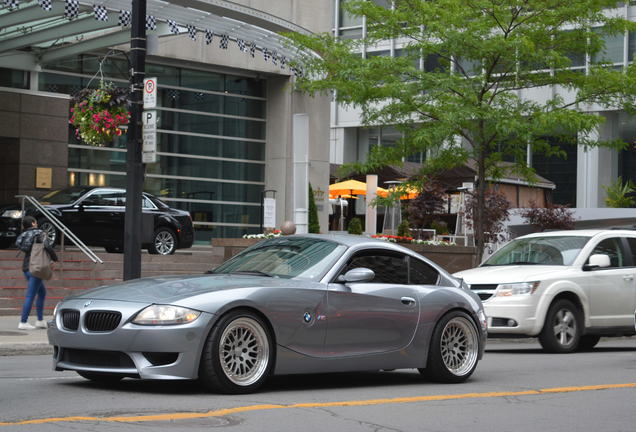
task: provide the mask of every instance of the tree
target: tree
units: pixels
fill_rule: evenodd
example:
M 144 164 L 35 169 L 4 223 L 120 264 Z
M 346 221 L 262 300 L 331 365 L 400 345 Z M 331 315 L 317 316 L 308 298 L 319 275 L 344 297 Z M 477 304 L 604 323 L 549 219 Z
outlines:
M 528 223 L 536 226 L 541 231 L 552 229 L 559 229 L 566 230 L 573 229 L 575 225 L 575 220 L 573 214 L 573 210 L 566 205 L 560 205 L 549 203 L 544 207 L 538 207 L 534 201 L 530 201 L 530 207 L 522 210 L 519 213 Z
M 484 243 L 486 180 L 501 178 L 500 161 L 514 159 L 515 172 L 531 181 L 535 178 L 526 154 L 529 145 L 533 154 L 565 157 L 562 145 L 604 146 L 622 148 L 620 140 L 600 142 L 594 133 L 604 119 L 592 112 L 580 112 L 576 108 L 595 105 L 633 110 L 636 91 L 636 65 L 618 71 L 605 62 L 603 37 L 622 34 L 636 25 L 603 10 L 617 6 L 616 0 L 471 0 L 395 0 L 390 10 L 371 1 L 347 0 L 343 7 L 351 14 L 366 17 L 367 31 L 363 40 L 337 39 L 329 34 L 308 35 L 290 34 L 291 41 L 306 52 L 292 65 L 304 71 L 297 79 L 298 88 L 309 93 L 324 92 L 333 93 L 338 103 L 362 108 L 362 123 L 369 125 L 390 124 L 402 131 L 405 137 L 393 147 L 375 146 L 366 161 L 352 165 L 357 171 L 369 172 L 389 164 L 399 164 L 405 156 L 425 151 L 431 156 L 425 164 L 429 170 L 458 165 L 472 158 L 477 166 L 475 229 L 478 254 L 482 254 Z M 404 42 L 400 56 L 360 56 L 360 49 L 391 39 Z M 588 57 L 595 62 L 584 72 L 572 69 L 573 62 Z M 531 99 L 522 97 L 531 89 L 541 89 L 542 98 Z
M 411 201 L 407 211 L 409 216 L 409 220 L 417 227 L 422 228 L 429 228 L 436 215 L 445 211 L 445 202 L 447 195 L 445 187 L 436 179 L 432 177 L 428 177 L 423 180 L 420 194 Z
M 618 177 L 616 181 L 609 186 L 603 186 L 607 194 L 605 201 L 606 205 L 611 208 L 625 208 L 634 207 L 636 204 L 634 197 L 628 195 L 636 192 L 636 185 L 630 180 L 624 183 L 623 182 L 622 177 Z
M 309 201 L 308 210 L 308 229 L 309 233 L 320 233 L 320 225 L 318 217 L 317 207 L 315 203 L 315 199 L 312 187 L 309 182 L 308 189 L 309 187 L 308 197 Z
M 490 189 L 485 192 L 485 199 L 483 207 L 483 218 L 482 229 L 484 230 L 482 234 L 485 243 L 493 243 L 499 241 L 499 234 L 503 231 L 504 227 L 503 222 L 509 219 L 509 215 L 510 203 L 502 193 Z M 474 229 L 474 235 L 477 236 L 477 231 L 475 231 L 475 215 L 481 207 L 479 203 L 477 194 L 473 193 L 468 193 L 466 209 L 466 216 L 468 225 Z

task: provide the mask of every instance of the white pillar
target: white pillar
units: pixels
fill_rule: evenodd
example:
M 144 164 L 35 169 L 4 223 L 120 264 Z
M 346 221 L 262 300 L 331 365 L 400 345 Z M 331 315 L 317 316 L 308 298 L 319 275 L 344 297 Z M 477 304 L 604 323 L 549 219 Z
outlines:
M 377 195 L 377 191 L 378 175 L 366 175 L 366 212 L 365 233 L 373 235 L 377 233 L 377 208 L 371 204 Z
M 294 222 L 297 228 L 296 233 L 303 234 L 308 232 L 308 173 L 309 161 L 308 157 L 309 135 L 309 118 L 308 114 L 294 114 L 292 127 L 293 153 L 293 194 Z

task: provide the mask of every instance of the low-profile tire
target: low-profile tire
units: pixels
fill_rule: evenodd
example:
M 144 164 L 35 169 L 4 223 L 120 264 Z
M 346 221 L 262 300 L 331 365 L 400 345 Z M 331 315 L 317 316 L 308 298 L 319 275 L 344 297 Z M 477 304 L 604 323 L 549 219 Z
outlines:
M 222 317 L 209 334 L 204 347 L 199 368 L 199 380 L 208 390 L 231 394 L 244 394 L 253 392 L 263 385 L 273 367 L 274 359 L 274 345 L 267 326 L 257 314 L 244 310 L 234 310 Z
M 475 324 L 467 313 L 460 311 L 451 311 L 442 317 L 434 329 L 430 344 L 426 368 L 418 369 L 422 375 L 430 380 L 438 382 L 455 383 L 463 382 L 471 376 L 477 366 L 480 349 L 480 340 L 479 333 Z
M 576 350 L 581 338 L 582 327 L 579 309 L 570 301 L 565 299 L 559 299 L 552 304 L 548 310 L 543 328 L 539 336 L 539 341 L 546 352 L 553 353 L 570 353 Z
M 54 225 L 47 219 L 40 219 L 37 223 L 39 228 L 45 232 L 48 237 L 50 244 L 55 245 L 59 237 L 58 232 Z
M 148 251 L 150 254 L 169 255 L 174 253 L 177 247 L 177 238 L 175 232 L 171 229 L 166 227 L 162 227 L 155 230 L 150 246 L 148 247 Z
M 597 345 L 601 338 L 601 335 L 582 335 L 579 341 L 577 351 L 589 351 L 593 349 Z
M 80 376 L 91 381 L 106 384 L 113 384 L 118 382 L 122 380 L 123 376 L 116 374 L 111 374 L 95 372 L 83 371 L 76 371 Z

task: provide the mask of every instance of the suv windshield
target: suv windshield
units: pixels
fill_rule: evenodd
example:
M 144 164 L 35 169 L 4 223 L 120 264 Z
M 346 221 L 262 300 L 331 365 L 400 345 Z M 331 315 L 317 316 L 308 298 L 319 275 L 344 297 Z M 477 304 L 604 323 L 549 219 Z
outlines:
M 327 270 L 331 268 L 335 261 L 346 250 L 346 246 L 330 241 L 307 238 L 276 238 L 254 245 L 215 269 L 212 273 L 217 274 L 248 274 L 272 276 L 286 278 L 292 278 L 296 277 L 316 279 L 323 275 Z
M 72 187 L 67 189 L 55 190 L 50 192 L 42 197 L 40 200 L 41 203 L 46 205 L 49 204 L 71 204 L 73 203 L 87 192 L 93 188 L 91 187 Z
M 507 244 L 499 250 L 491 257 L 484 262 L 481 266 L 498 266 L 519 264 L 564 265 L 571 265 L 585 244 L 589 241 L 591 237 L 585 236 L 547 236 L 545 237 L 536 237 L 520 239 L 515 240 Z

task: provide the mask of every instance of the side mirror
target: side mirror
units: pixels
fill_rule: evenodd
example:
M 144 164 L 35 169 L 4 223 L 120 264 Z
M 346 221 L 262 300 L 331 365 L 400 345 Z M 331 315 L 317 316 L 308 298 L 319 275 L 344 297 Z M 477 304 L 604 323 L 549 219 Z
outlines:
M 588 263 L 583 266 L 583 270 L 590 271 L 599 268 L 605 268 L 610 267 L 611 264 L 609 256 L 605 254 L 595 254 L 590 256 Z
M 345 283 L 364 282 L 368 282 L 374 279 L 375 273 L 371 270 L 367 268 L 362 267 L 356 268 L 350 270 L 343 275 L 340 275 L 337 280 L 339 282 Z

